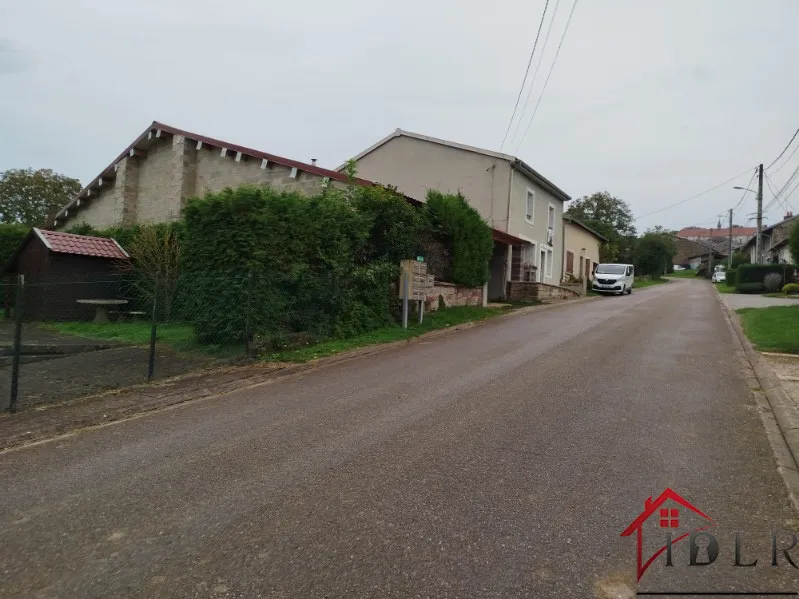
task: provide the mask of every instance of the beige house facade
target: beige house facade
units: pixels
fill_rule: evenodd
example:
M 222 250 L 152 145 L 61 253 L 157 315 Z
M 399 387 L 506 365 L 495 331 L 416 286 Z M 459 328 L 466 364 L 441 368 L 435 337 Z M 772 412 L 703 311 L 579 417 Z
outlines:
M 172 127 L 162 123 L 154 122 L 138 137 L 74 198 L 53 216 L 46 226 L 61 230 L 83 223 L 99 228 L 171 221 L 178 219 L 187 198 L 246 184 L 267 185 L 280 190 L 287 189 L 313 194 L 328 186 L 346 186 L 347 178 L 342 173 L 289 159 Z M 360 184 L 373 184 L 358 178 Z
M 491 276 L 487 293 L 491 300 L 505 297 L 506 282 L 533 280 L 554 285 L 561 282 L 564 254 L 564 203 L 571 199 L 566 193 L 522 161 L 513 156 L 397 129 L 396 131 L 354 157 L 358 175 L 379 183 L 394 186 L 402 193 L 422 201 L 429 190 L 434 189 L 446 193 L 461 193 L 491 227 L 521 240 L 517 245 L 495 244 L 495 252 L 491 262 Z
M 596 265 L 600 263 L 600 247 L 607 239 L 583 223 L 567 214 L 564 218 L 564 265 L 563 280 L 575 279 L 590 281 Z

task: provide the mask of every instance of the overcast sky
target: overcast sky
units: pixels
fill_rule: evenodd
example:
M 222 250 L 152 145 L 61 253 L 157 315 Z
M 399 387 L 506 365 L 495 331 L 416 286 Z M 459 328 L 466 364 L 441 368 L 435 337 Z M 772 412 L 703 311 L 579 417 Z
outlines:
M 498 150 L 515 102 L 545 0 L 402 0 L 305 0 L 296 4 L 271 0 L 26 0 L 0 0 L 0 171 L 9 168 L 50 168 L 85 181 L 96 175 L 154 120 L 299 160 L 317 159 L 331 169 L 397 128 Z M 799 125 L 799 0 L 579 0 L 549 84 L 527 135 L 521 138 L 538 98 L 574 0 L 550 0 L 549 14 L 558 7 L 532 95 L 515 139 L 505 146 L 575 198 L 602 189 L 627 200 L 637 217 L 692 196 L 761 162 L 771 163 Z M 638 220 L 637 227 L 711 225 L 742 196 L 730 187 L 748 184 L 748 174 L 694 201 Z M 798 152 L 786 166 L 771 176 L 778 189 L 799 165 Z M 743 224 L 756 205 L 750 195 L 735 216 Z M 779 220 L 785 208 L 774 206 L 767 222 Z M 788 201 L 799 208 L 799 191 Z

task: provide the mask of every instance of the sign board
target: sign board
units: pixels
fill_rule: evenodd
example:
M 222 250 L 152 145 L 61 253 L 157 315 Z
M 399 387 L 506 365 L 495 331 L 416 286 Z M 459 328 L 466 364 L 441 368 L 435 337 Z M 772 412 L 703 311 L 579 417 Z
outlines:
M 433 286 L 433 277 L 427 274 L 427 264 L 414 260 L 405 260 L 401 262 L 401 271 L 399 285 L 399 294 L 400 298 L 404 299 L 405 285 L 404 281 L 407 274 L 408 282 L 408 300 L 417 301 L 422 301 L 426 299 L 426 291 Z

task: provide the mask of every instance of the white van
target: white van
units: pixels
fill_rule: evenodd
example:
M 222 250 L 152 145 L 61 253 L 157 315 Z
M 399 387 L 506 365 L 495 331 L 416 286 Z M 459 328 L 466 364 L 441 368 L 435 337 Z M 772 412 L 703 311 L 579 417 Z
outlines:
M 592 289 L 597 292 L 602 293 L 615 293 L 622 294 L 626 293 L 631 294 L 634 282 L 634 266 L 630 264 L 600 264 L 596 267 L 592 284 Z

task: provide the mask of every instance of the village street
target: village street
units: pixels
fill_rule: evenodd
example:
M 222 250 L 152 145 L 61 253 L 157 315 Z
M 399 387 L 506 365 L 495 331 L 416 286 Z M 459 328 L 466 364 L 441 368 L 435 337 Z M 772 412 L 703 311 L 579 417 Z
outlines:
M 619 535 L 643 510 L 645 500 L 671 488 L 716 521 L 720 557 L 711 567 L 688 567 L 687 544 L 675 545 L 673 568 L 660 559 L 643 575 L 637 590 L 724 591 L 798 591 L 797 573 L 780 554 L 778 567 L 771 567 L 770 533 L 797 526 L 757 405 L 744 378 L 730 326 L 709 283 L 683 279 L 620 297 L 603 298 L 506 318 L 223 396 L 194 402 L 61 439 L 0 454 L 0 597 L 564 597 L 627 596 L 619 589 L 636 587 L 635 538 Z M 742 532 L 744 562 L 759 561 L 755 567 L 734 567 L 734 532 Z

